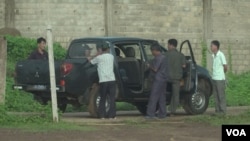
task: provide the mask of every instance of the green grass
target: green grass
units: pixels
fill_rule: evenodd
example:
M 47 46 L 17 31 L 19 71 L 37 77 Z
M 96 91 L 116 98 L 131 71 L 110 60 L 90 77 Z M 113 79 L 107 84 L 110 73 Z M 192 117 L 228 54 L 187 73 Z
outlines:
M 250 104 L 250 86 L 249 88 L 250 80 L 250 72 L 246 72 L 238 75 L 230 73 L 227 74 L 227 79 L 226 96 L 227 106 L 249 106 Z M 211 98 L 210 97 L 210 102 L 209 107 L 214 107 L 214 99 L 213 94 Z
M 70 123 L 59 121 L 61 122 L 56 123 L 50 122 L 52 123 L 27 123 L 29 124 L 19 123 L 7 125 L 0 125 L 0 128 L 17 129 L 21 129 L 22 131 L 35 132 L 45 132 L 62 131 L 93 131 L 98 130 L 95 127 L 91 126 L 83 125 L 79 125 L 75 123 Z
M 187 122 L 202 123 L 207 123 L 211 125 L 218 126 L 222 125 L 223 124 L 250 124 L 250 109 L 248 110 L 242 114 L 238 115 L 218 115 L 214 116 L 208 115 L 199 115 L 194 117 L 190 117 L 186 119 Z

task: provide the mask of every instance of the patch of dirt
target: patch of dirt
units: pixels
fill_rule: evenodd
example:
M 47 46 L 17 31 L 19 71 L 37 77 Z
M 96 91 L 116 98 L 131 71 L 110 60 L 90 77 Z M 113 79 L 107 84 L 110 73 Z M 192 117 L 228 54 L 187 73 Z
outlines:
M 0 141 L 221 141 L 221 126 L 213 126 L 203 123 L 196 123 L 184 122 L 187 120 L 183 120 L 188 116 L 181 112 L 180 114 L 173 117 L 169 117 L 163 120 L 146 120 L 136 111 L 127 111 L 123 112 L 119 111 L 117 117 L 118 119 L 110 121 L 111 120 L 106 120 L 94 119 L 89 117 L 88 113 L 66 113 L 62 116 L 64 121 L 70 122 L 84 126 L 86 126 L 82 128 L 90 127 L 96 130 L 82 131 L 64 131 L 42 132 L 31 132 L 14 129 L 0 129 Z M 236 115 L 241 113 L 250 107 L 232 107 L 228 109 L 228 114 L 232 115 Z M 209 115 L 213 113 L 214 109 L 209 108 L 205 114 Z
M 28 132 L 19 130 L 11 129 L 0 129 L 0 141 L 58 141 L 56 140 L 65 141 L 219 141 L 221 137 L 221 131 L 220 127 L 210 126 L 203 124 L 180 123 L 172 122 L 174 123 L 168 122 L 167 123 L 167 119 L 163 121 L 148 121 L 148 123 L 137 125 L 115 125 L 109 126 L 105 125 L 91 126 L 91 128 L 95 128 L 97 130 L 89 131 L 65 131 L 43 132 Z

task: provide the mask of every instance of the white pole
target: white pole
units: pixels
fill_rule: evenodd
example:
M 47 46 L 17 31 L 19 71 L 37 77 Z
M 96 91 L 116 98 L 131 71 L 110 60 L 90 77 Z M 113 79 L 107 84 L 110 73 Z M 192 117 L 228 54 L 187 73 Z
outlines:
M 53 121 L 58 122 L 58 118 L 57 101 L 56 87 L 55 74 L 54 59 L 53 46 L 52 33 L 52 29 L 50 25 L 48 25 L 47 30 L 48 49 L 49 64 L 50 78 L 51 94 L 52 107 L 53 117 Z

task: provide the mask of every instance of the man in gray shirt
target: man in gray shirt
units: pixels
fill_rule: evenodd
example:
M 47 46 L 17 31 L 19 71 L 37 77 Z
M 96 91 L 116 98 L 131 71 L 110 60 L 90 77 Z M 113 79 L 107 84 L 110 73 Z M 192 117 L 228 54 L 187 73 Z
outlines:
M 148 104 L 147 113 L 146 119 L 151 119 L 155 118 L 156 107 L 157 103 L 159 105 L 159 109 L 158 118 L 165 118 L 166 116 L 166 96 L 167 84 L 166 84 L 168 77 L 167 66 L 167 60 L 165 57 L 161 52 L 161 48 L 160 46 L 156 44 L 151 46 L 151 51 L 154 57 L 154 58 L 151 65 L 149 65 L 149 67 L 151 70 L 151 74 L 153 83 L 152 86 Z

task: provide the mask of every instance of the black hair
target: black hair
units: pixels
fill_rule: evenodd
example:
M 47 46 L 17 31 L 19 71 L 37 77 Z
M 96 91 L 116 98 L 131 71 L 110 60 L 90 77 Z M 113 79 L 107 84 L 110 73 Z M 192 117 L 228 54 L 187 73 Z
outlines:
M 106 42 L 105 42 L 101 45 L 102 51 L 107 51 L 109 48 L 109 44 Z
M 168 42 L 168 44 L 173 45 L 175 47 L 177 47 L 178 43 L 179 42 L 175 39 L 169 39 Z
M 37 44 L 42 43 L 40 42 L 45 42 L 46 44 L 46 39 L 42 37 L 41 37 L 37 39 Z
M 159 44 L 154 44 L 152 45 L 151 45 L 150 49 L 153 50 L 160 51 L 161 53 L 162 49 L 161 51 L 161 46 L 157 45 Z
M 106 51 L 110 48 L 102 48 L 101 47 L 102 51 Z
M 216 46 L 218 50 L 220 47 L 220 42 L 218 40 L 214 40 L 210 43 Z

